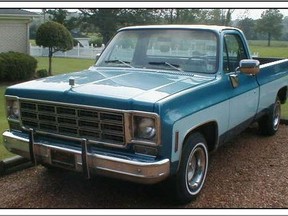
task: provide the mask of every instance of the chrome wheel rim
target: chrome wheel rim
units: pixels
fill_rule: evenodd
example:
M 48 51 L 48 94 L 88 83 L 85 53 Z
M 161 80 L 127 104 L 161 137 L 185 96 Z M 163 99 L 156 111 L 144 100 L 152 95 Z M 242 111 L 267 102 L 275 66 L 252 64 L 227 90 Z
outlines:
M 194 195 L 198 193 L 202 187 L 206 174 L 207 166 L 208 162 L 207 151 L 204 144 L 202 143 L 198 143 L 191 152 L 188 159 L 186 169 L 186 185 L 190 193 Z
M 281 106 L 279 101 L 277 101 L 274 108 L 273 117 L 273 129 L 276 130 L 278 129 L 280 122 L 281 110 Z

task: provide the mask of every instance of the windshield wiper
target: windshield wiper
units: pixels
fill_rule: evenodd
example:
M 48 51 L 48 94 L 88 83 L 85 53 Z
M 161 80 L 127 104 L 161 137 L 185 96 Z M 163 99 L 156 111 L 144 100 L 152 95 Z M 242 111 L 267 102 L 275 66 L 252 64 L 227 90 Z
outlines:
M 180 66 L 176 64 L 172 64 L 168 62 L 163 62 L 165 61 L 161 62 L 149 62 L 149 64 L 154 65 L 166 65 L 174 69 L 179 71 L 184 72 L 180 67 Z
M 131 64 L 131 62 L 125 61 L 118 59 L 114 59 L 116 60 L 106 60 L 105 63 L 120 63 L 132 68 L 134 68 Z

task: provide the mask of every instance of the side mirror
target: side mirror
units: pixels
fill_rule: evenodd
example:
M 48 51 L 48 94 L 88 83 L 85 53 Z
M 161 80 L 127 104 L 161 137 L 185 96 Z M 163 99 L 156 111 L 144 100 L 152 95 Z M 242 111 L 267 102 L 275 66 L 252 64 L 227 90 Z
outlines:
M 96 54 L 95 63 L 97 63 L 98 59 L 99 59 L 101 54 L 99 53 Z
M 259 66 L 260 66 L 260 62 L 258 60 L 250 59 L 245 59 L 241 60 L 239 64 L 239 68 L 240 72 L 245 73 L 243 74 L 255 75 L 260 71 Z

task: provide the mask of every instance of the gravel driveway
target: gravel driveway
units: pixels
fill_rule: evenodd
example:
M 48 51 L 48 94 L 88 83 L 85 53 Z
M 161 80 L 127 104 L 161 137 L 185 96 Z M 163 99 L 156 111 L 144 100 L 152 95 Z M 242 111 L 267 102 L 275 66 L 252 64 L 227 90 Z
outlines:
M 177 205 L 167 196 L 167 189 L 162 184 L 153 186 L 141 185 L 100 177 L 95 177 L 89 180 L 85 180 L 81 174 L 65 171 L 48 170 L 41 165 L 0 177 L 0 208 L 102 208 L 208 208 L 288 208 L 288 147 L 287 143 L 288 139 L 288 127 L 285 125 L 281 125 L 278 134 L 272 137 L 263 137 L 257 134 L 254 128 L 250 128 L 237 137 L 210 157 L 210 164 L 205 185 L 200 195 L 195 201 L 183 206 Z

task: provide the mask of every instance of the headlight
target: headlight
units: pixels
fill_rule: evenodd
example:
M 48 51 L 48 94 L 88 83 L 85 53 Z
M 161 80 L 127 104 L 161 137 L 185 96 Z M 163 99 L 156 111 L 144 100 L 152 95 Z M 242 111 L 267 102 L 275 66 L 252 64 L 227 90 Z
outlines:
M 155 121 L 154 119 L 142 117 L 135 117 L 134 120 L 134 126 L 135 130 L 134 133 L 134 137 L 136 137 L 142 139 L 146 139 L 150 140 L 154 138 L 156 134 Z
M 12 100 L 8 99 L 6 105 L 7 103 L 7 115 L 8 119 L 11 119 L 18 120 L 20 115 L 20 111 L 19 104 L 18 100 Z
M 159 144 L 160 130 L 160 123 L 158 115 L 154 114 L 146 113 L 141 114 L 143 113 L 137 114 L 139 113 L 133 113 L 132 116 L 132 136 L 132 140 L 131 141 L 135 143 L 150 145 L 157 145 Z

